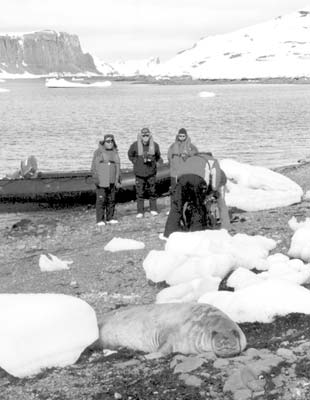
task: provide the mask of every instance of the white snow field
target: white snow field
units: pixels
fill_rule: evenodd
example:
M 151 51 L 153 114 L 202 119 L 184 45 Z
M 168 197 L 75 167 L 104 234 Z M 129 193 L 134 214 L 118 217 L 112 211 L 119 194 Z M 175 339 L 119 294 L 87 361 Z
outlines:
M 5 88 L 0 88 L 0 93 L 5 93 L 10 92 L 10 90 Z
M 231 207 L 235 207 L 245 211 L 252 211 L 265 210 L 280 207 L 284 207 L 293 204 L 298 203 L 302 200 L 303 192 L 302 188 L 295 182 L 283 175 L 275 172 L 267 168 L 258 166 L 254 166 L 229 159 L 224 159 L 220 161 L 220 166 L 224 171 L 228 179 L 226 187 L 227 191 L 225 196 L 226 204 Z
M 46 368 L 57 367 L 63 367 L 75 363 L 85 348 L 94 342 L 98 337 L 98 330 L 96 314 L 92 307 L 83 300 L 71 296 L 60 294 L 0 294 L 0 366 L 10 374 L 20 378 L 33 375 Z
M 160 291 L 155 299 L 157 303 L 197 301 L 213 304 L 239 322 L 251 321 L 268 322 L 278 315 L 285 315 L 291 312 L 305 312 L 310 313 L 310 291 L 299 285 L 310 282 L 310 264 L 306 264 L 299 258 L 290 258 L 284 254 L 279 253 L 268 255 L 277 246 L 275 241 L 259 235 L 251 236 L 244 234 L 231 235 L 225 230 L 208 230 L 204 231 L 182 233 L 177 232 L 170 235 L 165 245 L 165 250 L 151 250 L 142 264 L 147 278 L 155 282 L 165 281 L 171 286 Z M 220 281 L 230 273 L 226 284 L 236 292 L 218 291 Z M 303 303 L 308 299 L 309 306 Z M 289 302 L 293 296 L 295 301 Z
M 144 249 L 145 245 L 143 242 L 130 239 L 115 237 L 104 247 L 105 252 L 106 251 L 115 252 L 119 251 L 134 250 Z

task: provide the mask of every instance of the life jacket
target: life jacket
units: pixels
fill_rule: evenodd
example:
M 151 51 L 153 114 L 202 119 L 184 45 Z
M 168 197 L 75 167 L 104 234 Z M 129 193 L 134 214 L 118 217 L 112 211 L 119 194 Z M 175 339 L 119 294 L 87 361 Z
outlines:
M 226 176 L 223 170 L 221 170 L 218 160 L 208 153 L 198 153 L 194 155 L 189 157 L 188 157 L 180 167 L 180 170 L 178 176 L 181 176 L 187 174 L 194 174 L 199 176 L 203 178 L 206 182 L 210 190 L 215 191 L 219 191 L 220 187 L 225 185 L 227 180 Z

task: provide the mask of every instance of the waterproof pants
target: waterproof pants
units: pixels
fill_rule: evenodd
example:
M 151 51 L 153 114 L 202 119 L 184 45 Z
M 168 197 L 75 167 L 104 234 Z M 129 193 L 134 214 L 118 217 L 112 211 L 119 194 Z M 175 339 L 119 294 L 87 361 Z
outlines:
M 112 220 L 114 215 L 115 209 L 115 184 L 110 184 L 110 187 L 97 187 L 96 192 L 96 218 L 97 222 L 106 221 Z
M 204 204 L 207 192 L 207 185 L 204 179 L 197 175 L 191 174 L 187 174 L 181 176 L 178 180 L 176 187 L 172 195 L 172 202 L 170 211 L 166 222 L 164 234 L 165 237 L 169 237 L 170 234 L 177 231 L 182 231 L 186 230 L 191 231 L 197 231 L 206 229 L 207 227 L 206 208 Z M 183 214 L 184 206 L 187 202 L 191 204 L 191 210 L 189 218 L 187 219 L 187 223 L 185 226 Z
M 148 197 L 148 192 L 149 194 L 150 206 L 150 210 L 153 211 L 157 211 L 156 192 L 156 175 L 152 175 L 154 176 L 146 177 L 140 177 L 136 176 L 136 184 L 137 206 L 137 213 L 144 213 L 144 199 Z
M 173 196 L 174 193 L 176 188 L 177 182 L 177 178 L 175 177 L 171 177 L 170 180 L 170 207 L 172 206 Z

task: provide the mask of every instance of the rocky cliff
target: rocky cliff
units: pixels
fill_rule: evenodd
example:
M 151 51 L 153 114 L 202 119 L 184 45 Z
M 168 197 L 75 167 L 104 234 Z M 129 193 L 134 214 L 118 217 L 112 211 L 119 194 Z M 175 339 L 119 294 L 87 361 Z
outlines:
M 98 73 L 91 54 L 83 54 L 78 36 L 69 34 L 64 32 L 46 31 L 37 32 L 22 34 L 0 34 L 0 71 L 14 74 L 18 74 L 27 72 L 33 74 L 66 73 L 82 73 L 87 72 Z

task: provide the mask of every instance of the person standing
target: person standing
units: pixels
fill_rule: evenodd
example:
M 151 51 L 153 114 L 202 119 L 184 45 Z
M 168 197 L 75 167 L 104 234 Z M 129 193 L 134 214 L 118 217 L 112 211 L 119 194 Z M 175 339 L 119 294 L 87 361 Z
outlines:
M 103 140 L 99 142 L 99 147 L 94 153 L 91 168 L 93 179 L 96 186 L 96 220 L 98 226 L 103 226 L 106 224 L 115 224 L 119 222 L 114 218 L 115 206 L 115 196 L 116 188 L 120 188 L 120 159 L 118 153 L 117 146 L 113 134 L 105 134 Z
M 156 182 L 157 164 L 161 157 L 159 145 L 154 141 L 149 128 L 143 128 L 137 137 L 137 141 L 132 143 L 128 151 L 128 158 L 133 164 L 133 168 L 135 176 L 135 180 L 137 197 L 137 218 L 142 218 L 144 215 L 144 199 L 146 198 L 147 190 L 149 190 L 150 208 L 150 213 L 154 216 L 158 215 L 157 208 Z
M 181 128 L 176 136 L 174 143 L 170 145 L 167 156 L 170 167 L 170 180 L 171 178 L 170 188 L 171 202 L 172 200 L 172 195 L 175 190 L 178 176 L 183 165 L 187 158 L 193 155 L 198 153 L 197 147 L 191 143 L 191 140 L 185 128 Z

